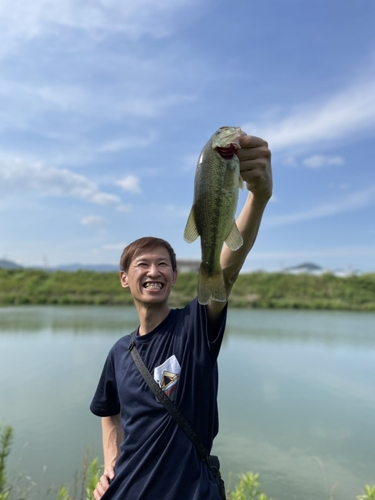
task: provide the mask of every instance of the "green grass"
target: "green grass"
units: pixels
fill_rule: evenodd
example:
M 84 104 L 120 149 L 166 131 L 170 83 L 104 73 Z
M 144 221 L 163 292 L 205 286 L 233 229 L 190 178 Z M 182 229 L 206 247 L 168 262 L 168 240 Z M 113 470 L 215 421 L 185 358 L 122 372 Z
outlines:
M 321 276 L 301 275 L 294 275 L 279 273 L 259 273 L 240 274 L 229 301 L 235 307 L 298 309 L 324 309 L 370 311 L 375 311 L 375 273 L 365 275 L 340 278 L 328 273 Z M 0 305 L 48 304 L 67 305 L 128 305 L 133 303 L 129 291 L 121 288 L 118 273 L 97 273 L 89 271 L 65 272 L 60 271 L 52 272 L 31 269 L 11 270 L 0 269 Z M 170 305 L 175 306 L 183 306 L 196 295 L 197 277 L 196 273 L 181 273 L 170 297 Z
M 254 273 L 240 275 L 233 290 L 230 301 L 233 306 L 240 307 L 303 309 L 325 309 L 375 311 L 375 273 L 359 276 L 353 276 L 345 278 L 340 278 L 328 273 L 321 276 L 313 276 L 304 274 L 294 275 L 279 273 Z
M 231 306 L 240 307 L 289 309 L 329 309 L 361 311 L 375 311 L 375 273 L 344 278 L 339 278 L 331 274 L 325 274 L 321 276 L 312 276 L 304 274 L 296 275 L 277 273 L 260 273 L 240 274 L 234 287 L 230 300 Z M 0 269 L 0 305 L 50 304 L 65 305 L 132 305 L 132 298 L 128 290 L 121 288 L 118 273 L 97 273 L 90 271 L 65 272 L 61 271 L 51 272 L 33 269 Z M 170 297 L 170 304 L 175 307 L 187 304 L 196 295 L 197 279 L 196 273 L 182 273 L 179 277 Z

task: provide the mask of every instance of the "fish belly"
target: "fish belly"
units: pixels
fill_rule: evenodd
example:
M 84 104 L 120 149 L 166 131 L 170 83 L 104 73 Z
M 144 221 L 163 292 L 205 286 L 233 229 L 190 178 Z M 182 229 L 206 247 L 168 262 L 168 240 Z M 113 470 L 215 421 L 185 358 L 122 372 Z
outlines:
M 198 299 L 200 303 L 207 304 L 210 299 L 223 302 L 227 300 L 226 288 L 220 263 L 220 257 L 224 241 L 228 238 L 235 223 L 234 219 L 238 200 L 239 159 L 235 156 L 232 160 L 225 160 L 212 150 L 197 168 L 196 185 L 194 207 L 196 226 L 201 239 L 202 260 L 199 274 L 198 289 Z

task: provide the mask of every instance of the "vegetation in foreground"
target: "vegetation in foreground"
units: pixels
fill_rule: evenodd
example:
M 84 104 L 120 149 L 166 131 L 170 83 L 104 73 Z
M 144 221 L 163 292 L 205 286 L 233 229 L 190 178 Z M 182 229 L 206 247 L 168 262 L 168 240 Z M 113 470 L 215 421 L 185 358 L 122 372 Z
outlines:
M 14 483 L 8 481 L 6 473 L 6 459 L 10 453 L 13 435 L 13 430 L 11 426 L 0 427 L 0 500 L 30 500 L 34 497 L 28 483 L 24 483 L 22 475 L 18 476 L 18 481 Z M 90 461 L 86 452 L 83 461 L 82 470 L 76 478 L 72 490 L 66 486 L 62 486 L 55 492 L 54 496 L 56 500 L 93 500 L 93 492 L 102 472 L 102 467 L 100 466 L 97 458 Z M 240 475 L 238 483 L 232 491 L 227 493 L 227 500 L 273 500 L 260 490 L 259 474 L 249 473 Z M 362 495 L 357 496 L 357 500 L 375 500 L 375 486 L 366 485 Z M 334 500 L 332 494 L 328 500 Z
M 321 276 L 303 274 L 295 275 L 280 273 L 258 273 L 240 274 L 230 298 L 231 307 L 302 309 L 317 309 L 375 311 L 375 272 L 365 275 L 340 278 L 328 273 Z M 66 272 L 61 271 L 51 272 L 33 269 L 0 269 L 0 305 L 34 305 L 45 304 L 68 305 L 132 305 L 132 298 L 129 292 L 121 288 L 118 273 L 99 273 L 88 271 Z M 183 306 L 195 296 L 197 285 L 197 273 L 181 273 L 170 297 L 171 306 Z

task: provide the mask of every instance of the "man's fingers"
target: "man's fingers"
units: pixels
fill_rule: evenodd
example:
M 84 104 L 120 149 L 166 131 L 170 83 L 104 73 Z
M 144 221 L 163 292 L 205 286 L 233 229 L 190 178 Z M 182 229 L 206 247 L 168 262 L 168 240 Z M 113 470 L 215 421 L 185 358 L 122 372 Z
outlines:
M 100 478 L 99 482 L 98 482 L 94 491 L 94 496 L 95 500 L 100 500 L 103 495 L 108 488 L 110 484 L 109 480 L 110 480 L 109 476 L 105 474 L 103 474 Z
M 244 135 L 246 136 L 241 136 L 240 140 L 240 144 L 241 148 L 251 148 L 264 147 L 268 148 L 268 143 L 261 138 L 255 136 L 249 135 Z
M 241 163 L 249 160 L 262 159 L 270 160 L 271 156 L 271 152 L 266 145 L 262 146 L 253 147 L 237 149 L 236 153 Z
M 248 189 L 259 198 L 269 199 L 272 193 L 272 179 L 271 156 L 271 152 L 266 141 L 258 137 L 252 136 L 246 136 L 240 139 L 241 149 L 236 151 L 240 161 L 240 173 L 242 178 L 246 183 Z
M 109 475 L 107 474 L 103 474 L 100 478 L 100 482 L 104 487 L 108 487 L 109 485 Z
M 258 169 L 267 169 L 267 168 L 269 164 L 269 159 L 267 158 L 256 158 L 254 159 L 249 160 L 251 159 L 241 161 L 240 166 L 240 170 L 241 174 L 246 171 L 250 171 Z

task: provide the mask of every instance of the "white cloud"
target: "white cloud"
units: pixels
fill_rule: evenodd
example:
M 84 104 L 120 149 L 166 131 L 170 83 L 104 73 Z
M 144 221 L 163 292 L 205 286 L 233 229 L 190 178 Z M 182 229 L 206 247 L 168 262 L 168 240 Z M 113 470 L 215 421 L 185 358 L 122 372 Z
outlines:
M 102 216 L 90 215 L 91 216 L 86 216 L 81 219 L 81 223 L 82 225 L 91 226 L 101 226 L 106 223 L 106 219 L 103 217 Z
M 32 128 L 33 132 L 37 131 L 47 137 L 54 138 L 74 138 L 74 135 L 67 124 L 66 119 L 70 121 L 71 117 L 67 118 L 66 114 L 73 111 L 82 113 L 90 108 L 94 99 L 89 89 L 85 89 L 78 85 L 62 84 L 51 82 L 47 83 L 48 77 L 45 81 L 36 83 L 29 81 L 15 81 L 11 79 L 6 80 L 4 77 L 0 79 L 0 100 L 1 108 L 0 113 L 1 121 L 0 125 L 2 129 L 12 128 L 14 127 L 24 129 Z M 63 131 L 47 122 L 43 128 L 39 123 L 35 121 L 35 117 L 42 117 L 46 113 L 52 113 L 64 117 L 65 127 Z M 95 114 L 96 108 L 90 113 Z
M 116 211 L 121 212 L 128 213 L 132 211 L 133 210 L 133 206 L 129 204 L 122 204 L 116 207 Z
M 91 51 L 81 55 L 84 59 L 80 66 L 75 63 L 68 63 L 66 54 L 59 52 L 60 46 L 56 54 L 61 56 L 59 60 L 51 63 L 54 71 L 49 73 L 40 61 L 36 63 L 37 77 L 31 78 L 26 65 L 20 76 L 14 77 L 0 72 L 0 129 L 6 130 L 14 128 L 31 131 L 43 137 L 73 141 L 82 133 L 86 133 L 107 120 L 111 123 L 121 123 L 125 137 L 104 140 L 102 144 L 95 144 L 95 149 L 101 152 L 114 152 L 136 147 L 146 147 L 155 141 L 156 135 L 154 131 L 146 133 L 143 132 L 129 136 L 126 124 L 136 128 L 139 120 L 159 117 L 170 109 L 196 99 L 194 92 L 189 91 L 178 93 L 169 92 L 165 95 L 165 87 L 173 84 L 174 79 L 179 77 L 167 65 L 171 63 L 161 55 L 150 58 L 146 55 L 127 53 L 119 55 L 111 53 L 103 53 L 94 64 Z M 98 71 L 109 75 L 99 92 L 95 75 Z M 70 73 L 75 76 L 74 84 L 65 78 L 65 64 L 68 64 Z M 128 72 L 125 81 L 120 67 L 126 67 Z M 109 65 L 107 59 L 111 60 L 113 64 Z
M 302 161 L 303 165 L 304 165 L 310 168 L 321 168 L 327 166 L 339 166 L 344 164 L 344 161 L 342 157 L 338 156 L 331 157 L 322 155 L 314 155 L 307 158 Z
M 375 203 L 375 186 L 370 186 L 369 188 L 350 194 L 338 201 L 330 203 L 323 203 L 304 211 L 300 211 L 296 213 L 289 214 L 265 218 L 264 223 L 263 224 L 270 227 L 279 226 L 314 219 L 335 215 L 341 213 L 360 209 Z
M 297 167 L 298 165 L 298 163 L 295 157 L 293 156 L 288 156 L 282 160 L 282 163 L 285 165 L 292 167 Z
M 77 174 L 66 169 L 60 169 L 45 165 L 39 162 L 35 162 L 18 159 L 0 159 L 0 180 L 6 185 L 23 190 L 32 190 L 43 196 L 59 196 L 70 197 L 101 205 L 110 204 L 117 204 L 121 201 L 119 197 L 112 194 L 101 191 L 96 184 L 83 175 Z
M 289 149 L 293 147 L 305 146 L 323 142 L 341 140 L 354 134 L 363 133 L 374 134 L 375 120 L 375 80 L 371 74 L 367 82 L 354 85 L 321 102 L 315 102 L 297 106 L 290 110 L 287 117 L 277 120 L 273 116 L 272 121 L 258 124 L 250 123 L 241 126 L 245 130 L 257 130 L 257 134 L 266 139 L 273 151 Z
M 25 38 L 25 39 L 40 36 L 46 33 L 55 33 L 60 28 L 88 31 L 94 37 L 102 36 L 106 33 L 119 32 L 124 36 L 134 40 L 144 35 L 150 35 L 156 37 L 165 37 L 171 33 L 174 25 L 171 21 L 171 17 L 193 2 L 186 0 L 181 0 L 177 2 L 170 0 L 160 0 L 156 3 L 152 0 L 139 0 L 135 2 L 131 0 L 92 0 L 88 2 L 81 0 L 34 0 L 30 3 L 26 0 L 3 0 L 0 4 L 0 16 L 3 33 Z
M 58 139 L 49 141 L 50 146 L 60 139 L 70 146 L 63 150 L 73 152 L 87 143 L 91 151 L 114 152 L 134 147 L 146 147 L 156 139 L 144 125 L 144 119 L 158 118 L 172 108 L 194 100 L 199 91 L 189 83 L 181 86 L 181 48 L 176 45 L 168 51 L 149 50 L 150 37 L 168 36 L 179 26 L 172 18 L 195 4 L 196 0 L 161 0 L 157 2 L 150 0 L 93 0 L 89 2 L 82 0 L 3 0 L 0 4 L 0 58 L 8 43 L 17 48 L 16 52 L 0 61 L 0 130 L 22 129 L 22 133 L 29 131 L 35 136 L 37 146 L 40 138 Z M 111 124 L 101 136 L 101 143 L 90 144 L 91 132 L 100 128 L 106 122 Z M 183 63 L 186 72 L 193 75 L 198 73 L 197 57 L 190 57 Z M 147 34 L 146 44 L 129 42 L 128 38 L 138 38 Z M 125 136 L 113 132 L 119 124 Z M 105 36 L 112 37 L 109 42 L 103 40 Z M 128 137 L 130 129 L 135 137 Z
M 146 147 L 153 143 L 157 135 L 153 132 L 144 137 L 138 136 L 133 136 L 116 139 L 105 142 L 102 146 L 98 147 L 100 152 L 116 152 L 121 151 L 126 149 L 130 149 Z
M 116 106 L 117 110 L 124 116 L 132 115 L 147 118 L 158 117 L 164 110 L 173 106 L 194 101 L 196 99 L 195 95 L 183 94 L 171 94 L 167 96 L 163 95 L 161 92 L 156 95 L 147 95 L 150 91 L 150 89 L 143 89 L 143 95 L 136 91 L 132 93 L 131 98 L 123 98 Z M 148 85 L 150 88 L 150 84 L 148 81 Z
M 120 186 L 123 190 L 130 192 L 134 194 L 139 194 L 142 192 L 139 185 L 140 181 L 139 177 L 132 175 L 127 175 L 122 179 L 116 182 L 116 184 Z

